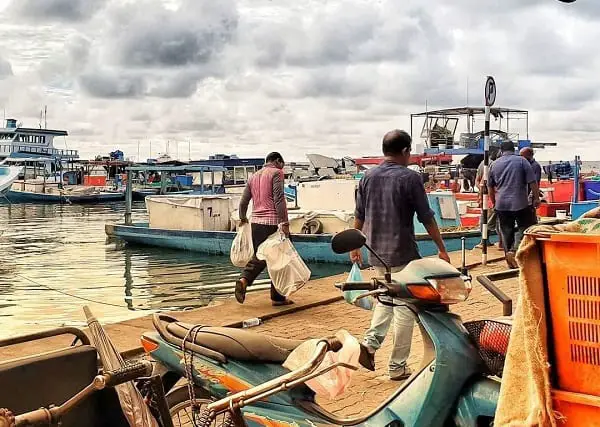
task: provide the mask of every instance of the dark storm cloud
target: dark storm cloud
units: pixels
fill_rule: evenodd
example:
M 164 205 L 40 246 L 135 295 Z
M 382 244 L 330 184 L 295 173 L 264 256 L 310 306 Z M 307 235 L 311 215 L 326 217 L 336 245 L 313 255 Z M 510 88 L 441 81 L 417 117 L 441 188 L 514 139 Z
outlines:
M 49 21 L 55 20 L 69 22 L 75 22 L 84 21 L 90 18 L 105 5 L 106 0 L 14 0 L 10 7 L 13 13 L 20 17 Z
M 235 35 L 238 17 L 236 4 L 230 0 L 216 2 L 187 0 L 178 10 L 168 10 L 159 2 L 149 1 L 137 2 L 115 10 L 111 16 L 114 37 L 110 43 L 111 51 L 120 65 L 127 68 L 146 67 L 165 68 L 204 65 L 211 61 Z
M 113 72 L 98 71 L 84 74 L 79 77 L 79 84 L 84 91 L 93 97 L 104 98 L 138 98 L 144 95 L 146 89 L 146 85 L 144 80 L 141 76 L 121 74 Z
M 12 67 L 9 61 L 0 56 L 0 79 L 4 79 L 5 78 L 13 75 L 13 72 Z
M 234 0 L 224 0 L 217 2 L 209 0 L 186 0 L 175 10 L 166 8 L 163 2 L 158 0 L 142 0 L 130 3 L 113 3 L 95 23 L 106 22 L 106 26 L 99 29 L 102 37 L 96 36 L 87 47 L 81 43 L 72 44 L 68 52 L 68 67 L 72 69 L 79 65 L 84 68 L 73 73 L 88 95 L 101 98 L 128 97 L 188 98 L 195 94 L 199 82 L 206 78 L 222 75 L 222 52 L 235 37 L 238 18 L 238 11 Z M 104 72 L 107 66 L 111 73 Z

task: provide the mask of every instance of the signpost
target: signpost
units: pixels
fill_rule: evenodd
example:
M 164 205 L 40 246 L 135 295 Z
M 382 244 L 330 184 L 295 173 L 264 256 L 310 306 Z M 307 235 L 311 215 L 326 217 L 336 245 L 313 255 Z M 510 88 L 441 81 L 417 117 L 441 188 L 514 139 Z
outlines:
M 489 192 L 487 187 L 489 172 L 489 160 L 490 138 L 490 108 L 494 105 L 496 98 L 496 86 L 494 78 L 492 76 L 488 76 L 485 85 L 485 116 L 484 139 L 484 167 L 482 189 L 482 238 L 482 264 L 483 266 L 487 265 L 487 251 L 489 239 L 488 220 Z

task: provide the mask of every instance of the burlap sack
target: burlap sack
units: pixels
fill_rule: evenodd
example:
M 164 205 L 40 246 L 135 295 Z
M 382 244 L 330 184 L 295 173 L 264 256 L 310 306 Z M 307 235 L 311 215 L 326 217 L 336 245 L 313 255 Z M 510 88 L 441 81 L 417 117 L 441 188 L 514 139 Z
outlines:
M 504 370 L 494 426 L 522 427 L 527 426 L 557 426 L 560 415 L 554 412 L 552 407 L 550 378 L 549 374 L 550 368 L 547 345 L 547 336 L 541 256 L 534 237 L 526 235 L 520 245 L 517 257 L 520 268 L 519 288 L 520 293 L 514 317 L 512 330 Z M 563 231 L 572 232 L 600 233 L 600 220 L 581 219 L 575 222 L 554 226 L 541 225 L 530 228 L 528 233 L 555 233 Z

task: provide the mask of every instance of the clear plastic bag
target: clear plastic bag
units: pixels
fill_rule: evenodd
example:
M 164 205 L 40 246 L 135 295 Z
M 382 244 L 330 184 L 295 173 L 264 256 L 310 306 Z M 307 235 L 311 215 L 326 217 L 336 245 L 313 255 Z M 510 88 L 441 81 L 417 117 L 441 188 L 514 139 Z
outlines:
M 375 299 L 372 297 L 368 297 L 357 300 L 355 299 L 368 291 L 364 291 L 360 290 L 358 291 L 347 291 L 343 292 L 343 294 L 345 301 L 356 306 L 366 310 L 373 310 L 375 303 Z M 362 282 L 363 280 L 359 265 L 355 263 L 352 268 L 346 281 L 347 282 Z
M 267 265 L 267 269 L 274 286 L 281 295 L 287 297 L 301 288 L 310 278 L 311 272 L 299 255 L 290 240 L 278 230 L 259 246 L 256 255 L 258 259 L 266 261 Z
M 231 246 L 230 257 L 232 264 L 237 267 L 245 267 L 254 255 L 251 226 L 247 223 L 240 225 Z
M 346 390 L 350 383 L 354 370 L 343 367 L 337 367 L 305 383 L 310 388 L 318 395 L 324 396 L 333 399 L 342 394 Z M 319 370 L 331 366 L 336 363 L 341 362 L 357 367 L 359 366 L 360 346 L 358 340 L 345 330 L 341 330 L 335 335 L 342 343 L 342 348 L 337 352 L 328 351 L 322 363 L 316 368 Z M 292 371 L 301 367 L 313 357 L 319 340 L 315 339 L 306 341 L 294 350 L 283 364 L 283 367 Z

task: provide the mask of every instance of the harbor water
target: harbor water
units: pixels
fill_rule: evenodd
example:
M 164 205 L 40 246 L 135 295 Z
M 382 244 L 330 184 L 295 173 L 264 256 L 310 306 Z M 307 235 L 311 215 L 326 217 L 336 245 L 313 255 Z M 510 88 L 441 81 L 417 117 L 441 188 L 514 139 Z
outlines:
M 201 307 L 218 298 L 226 298 L 231 296 L 239 270 L 231 264 L 227 256 L 218 257 L 183 251 L 149 247 L 133 247 L 107 238 L 104 231 L 104 223 L 122 221 L 124 210 L 124 203 L 101 205 L 0 205 L 0 338 L 66 325 L 84 326 L 83 305 L 89 305 L 102 322 L 109 323 L 138 317 L 162 310 L 178 310 Z M 311 269 L 313 278 L 337 274 L 347 270 L 345 266 L 312 264 Z M 134 221 L 147 221 L 144 203 L 134 205 Z M 257 283 L 256 290 L 268 288 L 268 278 L 264 274 Z

